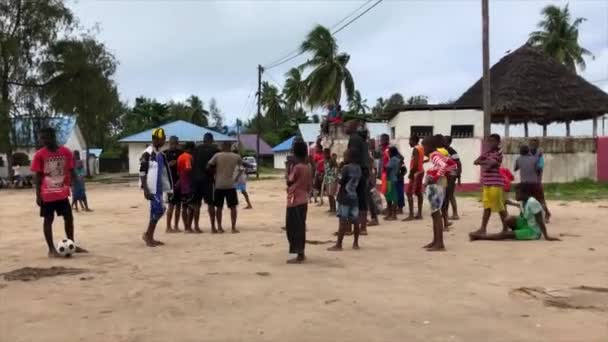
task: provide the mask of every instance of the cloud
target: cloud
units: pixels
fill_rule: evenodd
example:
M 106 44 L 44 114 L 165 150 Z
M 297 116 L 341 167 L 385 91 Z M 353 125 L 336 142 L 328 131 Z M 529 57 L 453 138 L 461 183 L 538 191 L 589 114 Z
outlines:
M 255 100 L 252 95 L 257 83 L 256 65 L 269 63 L 296 49 L 307 33 L 316 23 L 330 26 L 364 2 L 360 1 L 81 1 L 71 6 L 86 27 L 99 22 L 102 29 L 99 35 L 120 60 L 117 76 L 121 96 L 131 100 L 140 95 L 162 99 L 182 99 L 194 93 L 206 102 L 214 96 L 230 122 L 242 115 L 245 119 L 255 113 Z M 341 50 L 352 54 L 349 64 L 358 88 L 371 104 L 378 97 L 400 92 L 406 96 L 424 94 L 436 102 L 457 98 L 481 76 L 481 23 L 479 1 L 445 1 L 385 1 L 336 36 Z M 507 52 L 522 45 L 540 18 L 540 10 L 549 3 L 565 4 L 566 1 L 491 1 L 491 59 L 494 64 Z M 581 42 L 597 56 L 596 61 L 589 61 L 585 78 L 608 78 L 608 1 L 578 1 L 569 4 L 574 17 L 582 16 L 588 19 L 581 27 Z M 282 84 L 284 72 L 304 61 L 303 57 L 269 71 L 270 76 Z

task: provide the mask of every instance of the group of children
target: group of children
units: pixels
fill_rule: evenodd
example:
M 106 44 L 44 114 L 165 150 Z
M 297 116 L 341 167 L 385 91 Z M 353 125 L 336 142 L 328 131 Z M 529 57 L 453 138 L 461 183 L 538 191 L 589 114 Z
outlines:
M 411 137 L 412 156 L 408 173 L 403 157 L 384 134 L 381 138 L 378 172 L 371 166 L 374 159 L 370 149 L 373 145 L 363 124 L 357 121 L 346 123 L 349 142 L 340 164 L 329 148 L 323 149 L 318 145 L 312 158 L 315 162 L 311 167 L 308 146 L 301 138 L 294 141 L 286 172 L 287 194 L 286 229 L 290 252 L 297 256 L 288 263 L 299 263 L 305 260 L 306 220 L 311 192 L 315 184 L 328 196 L 330 211 L 338 216 L 339 222 L 336 244 L 328 250 L 341 251 L 344 237 L 353 232 L 353 249 L 359 249 L 359 236 L 366 234 L 368 222 L 367 211 L 373 212 L 377 172 L 383 183 L 382 188 L 387 204 L 385 220 L 394 220 L 405 200 L 399 198 L 406 192 L 409 206 L 409 214 L 403 221 L 422 219 L 422 188 L 427 199 L 433 223 L 433 240 L 424 247 L 431 252 L 445 250 L 443 233 L 450 224 L 448 220 L 448 205 L 453 202 L 453 220 L 458 219 L 454 193 L 456 183 L 460 183 L 462 167 L 457 153 L 451 146 L 451 138 L 438 135 L 427 137 L 419 145 L 419 137 Z M 238 233 L 236 226 L 238 198 L 237 187 L 246 195 L 243 164 L 240 156 L 231 150 L 230 144 L 224 143 L 222 152 L 214 145 L 212 134 L 205 134 L 202 146 L 186 143 L 183 152 L 177 149 L 179 141 L 174 137 L 169 138 L 169 150 L 162 152 L 166 137 L 163 128 L 153 130 L 151 145 L 143 152 L 141 160 L 140 179 L 145 198 L 150 201 L 150 220 L 146 231 L 142 237 L 149 247 L 164 245 L 153 237 L 156 225 L 165 213 L 164 194 L 170 194 L 167 232 L 178 232 L 180 210 L 186 232 L 202 232 L 198 224 L 201 204 L 203 200 L 208 204 L 212 233 L 222 233 L 222 210 L 225 201 L 230 209 L 232 232 Z M 546 225 L 550 216 L 544 197 L 542 182 L 544 156 L 538 146 L 538 140 L 532 140 L 530 146 L 522 146 L 514 169 L 520 172 L 521 182 L 517 188 L 517 203 L 505 198 L 513 177 L 502 165 L 503 157 L 500 147 L 500 135 L 493 134 L 487 139 L 484 151 L 473 163 L 481 167 L 483 214 L 480 229 L 469 234 L 471 240 L 499 240 L 506 239 L 529 240 L 538 239 L 542 236 L 551 241 L 559 240 L 548 235 Z M 52 225 L 55 215 L 64 216 L 66 237 L 74 240 L 72 208 L 89 210 L 84 187 L 84 166 L 78 155 L 57 144 L 54 129 L 46 128 L 39 133 L 42 147 L 35 155 L 31 168 L 36 175 L 36 197 L 44 223 L 44 233 L 51 257 L 57 256 L 52 237 Z M 503 226 L 502 233 L 487 234 L 487 225 L 492 213 L 499 213 Z M 521 215 L 508 217 L 505 205 L 520 206 Z M 418 199 L 418 213 L 414 214 L 413 201 L 415 195 Z M 408 174 L 408 188 L 403 187 L 403 179 Z M 68 202 L 72 185 L 73 203 Z M 172 227 L 171 213 L 175 213 L 175 221 Z M 82 247 L 77 247 L 77 252 L 86 252 Z M 426 171 L 422 168 L 425 163 L 430 164 Z M 247 196 L 248 208 L 252 207 Z

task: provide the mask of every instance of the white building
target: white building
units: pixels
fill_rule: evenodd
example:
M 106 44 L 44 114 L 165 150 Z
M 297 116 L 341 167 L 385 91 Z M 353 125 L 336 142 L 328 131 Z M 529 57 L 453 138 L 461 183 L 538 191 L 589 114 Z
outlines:
M 50 119 L 48 124 L 56 129 L 56 135 L 58 144 L 66 147 L 72 151 L 79 151 L 81 156 L 84 156 L 86 152 L 85 141 L 80 129 L 76 122 L 76 117 L 57 117 Z M 21 165 L 20 171 L 22 175 L 29 175 L 31 162 L 37 149 L 38 143 L 34 141 L 33 135 L 30 128 L 24 137 L 20 138 L 21 142 L 21 146 L 17 146 L 13 152 L 13 155 L 22 153 L 27 156 L 27 165 Z M 8 177 L 7 158 L 9 157 L 5 154 L 0 154 L 0 177 Z M 16 122 L 16 130 L 23 131 L 23 124 Z
M 285 164 L 287 160 L 287 156 L 289 155 L 295 137 L 291 137 L 273 148 L 274 158 L 274 169 L 285 169 Z
M 207 133 L 211 133 L 216 142 L 235 142 L 236 139 L 220 133 L 182 120 L 178 120 L 158 127 L 163 128 L 168 138 L 171 136 L 177 136 L 181 142 L 192 142 L 197 143 L 202 142 L 203 136 Z M 128 145 L 129 171 L 130 174 L 139 174 L 140 160 L 142 154 L 145 149 L 151 142 L 153 129 L 149 129 L 133 135 L 124 138 L 118 141 Z

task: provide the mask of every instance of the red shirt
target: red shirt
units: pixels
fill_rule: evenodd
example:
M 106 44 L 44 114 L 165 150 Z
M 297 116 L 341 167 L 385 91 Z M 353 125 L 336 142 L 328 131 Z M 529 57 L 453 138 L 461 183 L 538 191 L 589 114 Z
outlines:
M 37 173 L 42 173 L 41 191 L 42 202 L 53 202 L 67 199 L 70 195 L 71 177 L 71 173 L 74 168 L 74 163 L 72 151 L 62 146 L 55 151 L 51 151 L 44 147 L 37 151 L 33 159 L 31 166 L 31 171 Z
M 319 151 L 315 152 L 313 159 L 316 164 L 316 172 L 319 173 L 324 173 L 324 159 L 325 161 L 324 153 L 322 152 L 317 152 Z
M 504 168 L 500 167 L 499 172 L 503 180 L 504 184 L 504 191 L 506 192 L 510 192 L 511 188 L 511 183 L 513 182 L 514 178 L 514 177 L 510 170 L 506 168 Z
M 427 175 L 433 178 L 434 181 L 437 182 L 439 178 L 444 176 L 448 174 L 456 168 L 458 167 L 455 161 L 439 152 L 434 152 L 429 155 L 429 159 L 431 162 L 431 168 L 427 171 Z
M 297 163 L 292 169 L 288 177 L 288 181 L 291 185 L 287 188 L 287 207 L 293 207 L 305 204 L 307 204 L 310 192 L 312 188 L 311 176 L 311 172 L 307 164 Z
M 177 171 L 179 175 L 179 183 L 180 189 L 183 194 L 191 194 L 191 177 L 190 177 L 192 169 L 192 160 L 193 158 L 191 154 L 187 152 L 184 152 L 178 157 L 177 162 Z

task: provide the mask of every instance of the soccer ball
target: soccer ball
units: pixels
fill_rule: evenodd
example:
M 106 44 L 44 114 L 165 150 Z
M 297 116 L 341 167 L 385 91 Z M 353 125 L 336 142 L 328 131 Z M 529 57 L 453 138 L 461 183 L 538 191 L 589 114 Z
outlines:
M 72 240 L 68 239 L 63 239 L 57 243 L 56 249 L 59 254 L 64 257 L 71 257 L 73 253 L 74 253 L 76 249 L 76 245 L 75 244 Z

